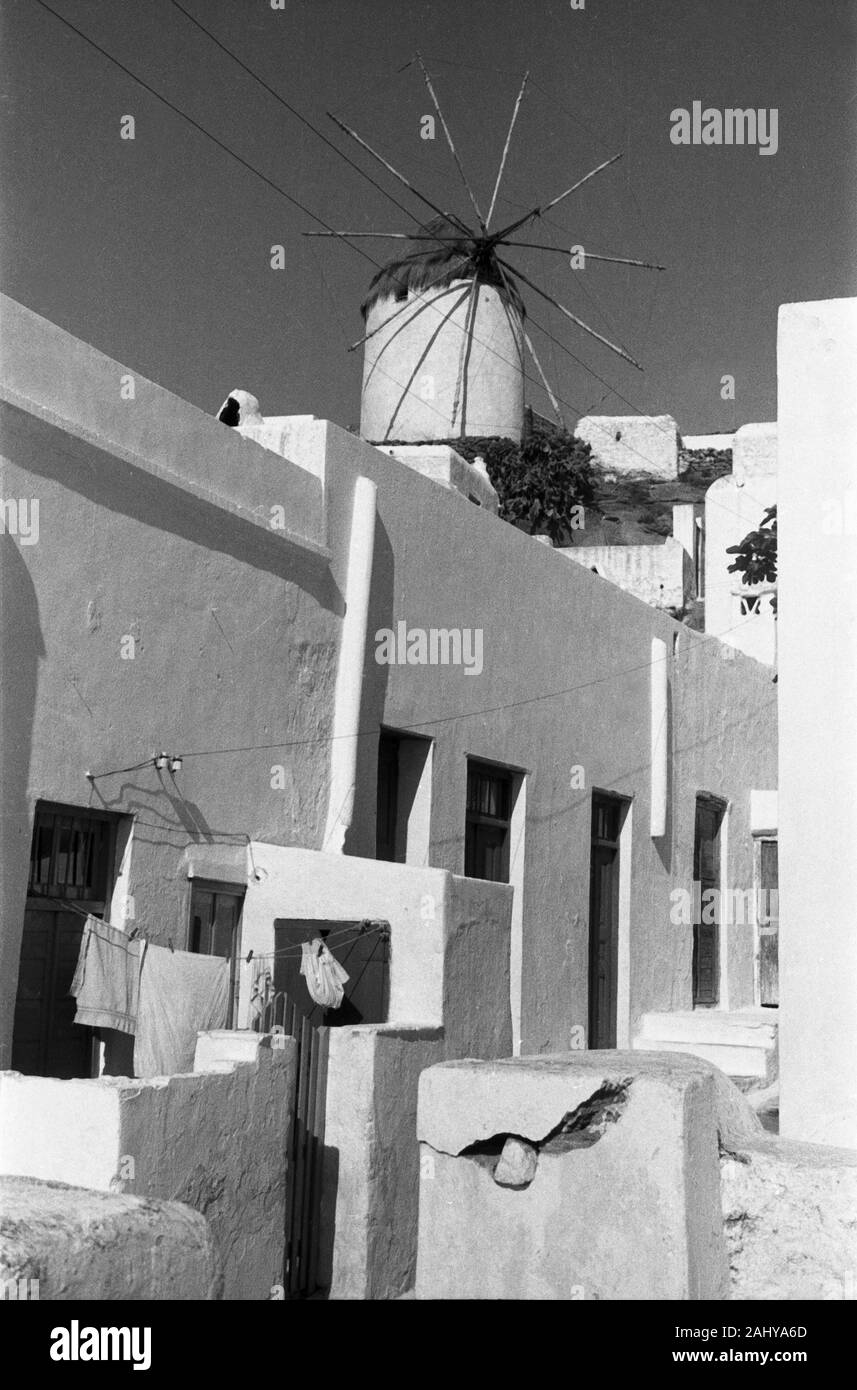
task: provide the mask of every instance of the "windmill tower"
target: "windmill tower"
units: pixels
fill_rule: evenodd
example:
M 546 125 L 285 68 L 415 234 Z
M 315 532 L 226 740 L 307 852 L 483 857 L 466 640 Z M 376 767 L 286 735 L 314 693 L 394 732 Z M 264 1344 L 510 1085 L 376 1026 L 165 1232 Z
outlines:
M 568 248 L 513 239 L 513 234 L 539 218 L 621 157 L 620 153 L 602 162 L 550 201 L 539 204 L 507 226 L 491 231 L 490 227 L 515 125 L 528 80 L 526 74 L 518 93 L 487 213 L 483 215 L 462 167 L 428 72 L 417 57 L 448 145 L 479 226 L 475 228 L 429 199 L 355 131 L 329 112 L 334 123 L 436 215 L 410 232 L 309 232 L 304 235 L 397 240 L 408 243 L 402 254 L 378 269 L 362 307 L 366 331 L 350 350 L 365 346 L 361 409 L 361 435 L 372 443 L 420 444 L 469 436 L 504 436 L 520 441 L 524 417 L 525 350 L 530 356 L 560 425 L 564 424 L 559 402 L 545 374 L 528 331 L 520 285 L 525 285 L 585 333 L 642 371 L 638 362 L 622 347 L 605 338 L 504 258 L 507 248 L 524 248 L 569 257 Z M 664 267 L 639 260 L 586 252 L 586 259 L 660 270 Z
M 407 243 L 407 254 L 393 260 L 374 277 L 362 308 L 366 329 L 361 406 L 361 435 L 374 444 L 390 441 L 416 443 L 468 435 L 521 438 L 524 414 L 523 303 L 513 285 L 504 282 L 490 257 L 481 259 L 450 223 L 438 218 L 424 230 L 448 237 L 443 244 L 418 239 Z

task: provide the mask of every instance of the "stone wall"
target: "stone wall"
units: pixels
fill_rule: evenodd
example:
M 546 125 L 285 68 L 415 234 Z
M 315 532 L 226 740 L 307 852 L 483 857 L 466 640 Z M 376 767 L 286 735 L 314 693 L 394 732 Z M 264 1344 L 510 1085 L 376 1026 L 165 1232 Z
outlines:
M 290 1039 L 277 1039 L 227 1032 L 205 1036 L 198 1060 L 205 1069 L 186 1075 L 147 1079 L 60 1080 L 0 1073 L 0 1172 L 89 1188 L 181 1202 L 205 1215 L 223 1271 L 225 1299 L 268 1299 L 274 1286 L 281 1283 L 286 1182 L 286 1138 L 290 1119 L 296 1044 Z

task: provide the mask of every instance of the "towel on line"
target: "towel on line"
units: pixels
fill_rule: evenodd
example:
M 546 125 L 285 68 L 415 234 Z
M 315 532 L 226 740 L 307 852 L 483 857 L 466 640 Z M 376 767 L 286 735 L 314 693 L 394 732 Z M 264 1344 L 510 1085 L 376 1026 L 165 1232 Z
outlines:
M 141 951 L 142 943 L 138 940 L 132 940 L 124 933 L 89 914 L 86 920 L 75 973 L 69 991 L 78 1000 L 74 1022 L 91 1027 L 110 1028 L 128 1034 L 134 1033 L 137 1019 Z
M 229 1013 L 230 961 L 221 957 L 171 950 L 148 944 L 141 967 L 134 1063 L 135 1074 L 139 1077 L 163 1076 L 192 1072 L 198 1032 L 227 1027 Z

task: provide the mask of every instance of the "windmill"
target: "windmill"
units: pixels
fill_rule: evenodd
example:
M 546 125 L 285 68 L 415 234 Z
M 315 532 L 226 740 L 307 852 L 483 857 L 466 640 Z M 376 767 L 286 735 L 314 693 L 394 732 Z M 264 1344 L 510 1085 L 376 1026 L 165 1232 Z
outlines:
M 564 423 L 557 396 L 548 380 L 527 328 L 522 286 L 529 288 L 584 333 L 639 370 L 641 366 L 623 347 L 604 337 L 505 258 L 516 247 L 569 256 L 568 249 L 514 237 L 621 158 L 618 153 L 589 171 L 557 196 L 536 205 L 508 225 L 491 229 L 512 138 L 529 77 L 525 74 L 514 106 L 487 212 L 483 215 L 458 154 L 428 71 L 420 57 L 416 56 L 447 143 L 472 208 L 477 227 L 431 200 L 353 129 L 328 111 L 338 128 L 380 164 L 434 215 L 411 231 L 307 232 L 307 236 L 380 239 L 406 242 L 403 253 L 378 270 L 362 305 L 366 332 L 349 350 L 365 346 L 360 434 L 372 442 L 424 442 L 470 435 L 521 438 L 524 416 L 525 351 L 529 354 L 560 425 Z M 586 259 L 659 270 L 664 267 L 625 257 L 587 253 Z

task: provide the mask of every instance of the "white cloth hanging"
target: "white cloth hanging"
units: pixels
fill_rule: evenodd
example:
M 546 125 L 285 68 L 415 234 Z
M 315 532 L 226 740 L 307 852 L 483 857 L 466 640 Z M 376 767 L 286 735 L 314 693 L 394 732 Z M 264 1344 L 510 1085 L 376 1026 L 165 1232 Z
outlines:
M 302 943 L 302 957 L 300 972 L 306 979 L 308 991 L 314 1002 L 322 1006 L 335 1009 L 340 1006 L 344 993 L 344 985 L 350 978 L 348 974 L 331 953 L 320 937 Z

